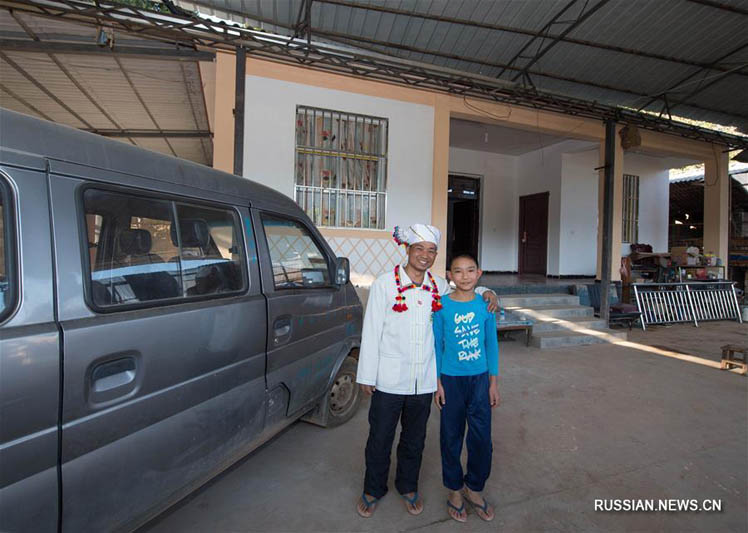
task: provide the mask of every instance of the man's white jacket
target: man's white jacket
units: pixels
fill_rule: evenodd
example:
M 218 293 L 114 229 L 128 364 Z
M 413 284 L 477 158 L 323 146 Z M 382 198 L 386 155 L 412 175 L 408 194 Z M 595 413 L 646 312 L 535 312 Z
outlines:
M 393 269 L 377 278 L 371 287 L 363 323 L 362 337 L 357 372 L 357 383 L 375 386 L 379 391 L 395 394 L 422 394 L 435 392 L 437 387 L 436 361 L 431 316 L 432 294 L 419 287 L 410 289 L 403 293 L 408 310 L 401 312 L 393 311 L 398 293 Z M 448 283 L 443 277 L 432 274 L 440 295 L 445 295 L 452 291 Z M 404 287 L 412 283 L 401 265 L 400 272 L 401 285 Z M 428 273 L 424 278 L 424 286 L 430 286 Z M 480 287 L 475 290 L 481 294 L 487 289 Z

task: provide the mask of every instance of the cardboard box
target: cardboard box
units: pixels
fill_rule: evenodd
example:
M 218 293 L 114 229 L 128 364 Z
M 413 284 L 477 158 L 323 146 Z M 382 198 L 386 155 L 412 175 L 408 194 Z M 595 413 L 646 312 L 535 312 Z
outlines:
M 670 249 L 671 256 L 671 260 L 674 265 L 683 266 L 692 266 L 699 265 L 699 260 L 698 256 L 688 254 L 688 247 L 682 246 L 675 246 Z

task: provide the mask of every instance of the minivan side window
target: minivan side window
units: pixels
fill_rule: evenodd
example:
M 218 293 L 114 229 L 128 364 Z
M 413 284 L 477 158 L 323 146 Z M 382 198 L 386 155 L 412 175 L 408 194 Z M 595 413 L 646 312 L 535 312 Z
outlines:
M 11 204 L 10 190 L 2 176 L 0 176 L 0 320 L 4 319 L 11 310 L 13 305 L 13 295 L 15 292 L 15 281 L 12 275 L 12 250 L 10 243 L 12 242 L 11 233 L 13 225 L 11 218 L 12 213 Z
M 181 241 L 181 259 L 184 288 L 187 295 L 201 295 L 237 291 L 242 290 L 243 280 L 241 264 L 242 257 L 235 215 L 231 211 L 177 203 L 177 209 Z
M 235 292 L 243 290 L 245 285 L 241 247 L 236 216 L 232 210 L 178 203 L 168 200 L 88 188 L 83 195 L 86 231 L 89 251 L 90 293 L 93 305 L 100 307 L 107 307 Z
M 273 272 L 274 285 L 276 289 L 316 288 L 330 285 L 330 275 L 328 262 L 324 253 L 315 242 L 310 232 L 302 223 L 272 215 L 262 214 L 262 221 L 267 241 Z

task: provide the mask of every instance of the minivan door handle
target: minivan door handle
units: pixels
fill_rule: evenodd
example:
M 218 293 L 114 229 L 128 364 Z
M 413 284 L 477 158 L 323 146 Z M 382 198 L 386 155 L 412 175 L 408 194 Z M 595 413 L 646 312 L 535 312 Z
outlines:
M 136 374 L 136 365 L 134 357 L 125 357 L 100 364 L 93 369 L 92 374 L 92 389 L 94 393 L 103 393 L 123 386 L 133 382 Z
M 290 337 L 291 329 L 291 316 L 284 316 L 276 319 L 273 324 L 274 339 L 274 343 L 277 345 L 288 339 Z

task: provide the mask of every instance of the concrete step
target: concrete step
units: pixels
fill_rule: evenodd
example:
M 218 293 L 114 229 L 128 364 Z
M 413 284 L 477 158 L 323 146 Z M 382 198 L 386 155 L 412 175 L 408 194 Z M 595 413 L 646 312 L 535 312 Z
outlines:
M 604 336 L 590 335 L 582 333 L 563 331 L 550 331 L 537 334 L 537 336 L 534 332 L 530 340 L 530 345 L 541 349 L 552 348 L 556 348 L 594 344 L 609 343 L 616 339 L 627 340 L 627 330 L 618 330 L 604 329 L 599 332 L 607 334 Z
M 532 307 L 546 305 L 566 305 L 575 306 L 580 304 L 578 296 L 569 294 L 551 293 L 547 294 L 509 294 L 500 296 L 500 305 L 507 307 Z
M 579 317 L 591 317 L 595 313 L 592 307 L 576 305 L 541 305 L 539 306 L 505 306 L 507 310 L 517 313 L 526 315 L 531 319 L 538 322 L 538 317 L 568 318 Z
M 605 330 L 607 326 L 604 320 L 590 316 L 591 317 L 572 317 L 547 320 L 536 320 L 533 326 L 533 333 L 539 333 L 551 331 L 575 331 L 575 328 L 583 328 L 595 330 Z
M 571 289 L 572 285 L 548 285 L 537 283 L 532 284 L 521 284 L 513 285 L 493 286 L 489 287 L 499 296 L 507 295 L 525 294 L 558 293 L 571 294 Z

